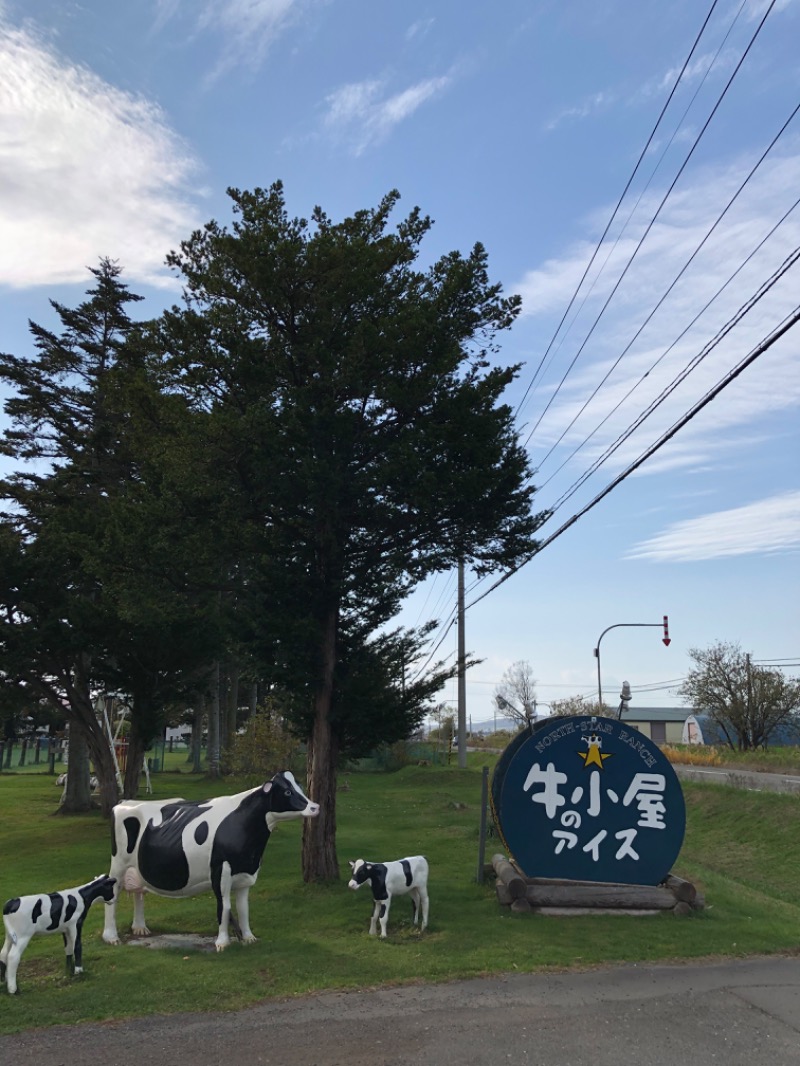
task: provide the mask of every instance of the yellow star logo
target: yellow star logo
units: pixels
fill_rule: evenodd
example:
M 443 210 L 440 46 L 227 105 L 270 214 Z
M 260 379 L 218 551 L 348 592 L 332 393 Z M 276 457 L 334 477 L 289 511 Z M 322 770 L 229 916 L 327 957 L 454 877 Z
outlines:
M 589 738 L 584 738 L 588 746 L 587 753 L 580 752 L 576 753 L 584 760 L 584 766 L 596 765 L 603 770 L 604 761 L 612 756 L 613 753 L 602 753 L 600 749 L 602 741 L 593 735 Z

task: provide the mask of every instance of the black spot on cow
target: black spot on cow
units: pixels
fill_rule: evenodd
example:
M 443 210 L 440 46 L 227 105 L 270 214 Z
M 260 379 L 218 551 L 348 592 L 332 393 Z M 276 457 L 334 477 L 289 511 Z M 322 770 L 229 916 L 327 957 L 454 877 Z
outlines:
M 123 823 L 126 833 L 127 840 L 126 851 L 128 855 L 133 853 L 139 836 L 140 828 L 140 823 L 136 818 L 130 817 L 125 819 Z
M 50 923 L 47 927 L 48 931 L 52 931 L 57 929 L 61 921 L 61 916 L 63 908 L 63 896 L 59 893 L 50 893 L 49 896 L 51 902 L 50 917 Z
M 230 864 L 232 874 L 245 873 L 254 874 L 258 872 L 270 832 L 267 826 L 264 799 L 260 789 L 246 796 L 242 803 L 221 821 L 214 836 L 210 864 L 213 884 L 218 884 L 223 862 Z M 284 811 L 292 808 L 288 802 L 276 807 L 274 793 L 270 809 Z
M 39 898 L 34 905 L 31 916 L 31 920 L 35 925 L 37 923 L 43 912 L 42 902 Z
M 404 858 L 401 862 L 405 878 L 406 886 L 410 887 L 412 883 L 413 877 L 411 870 L 411 866 L 409 861 Z
M 67 906 L 64 915 L 64 921 L 68 922 L 74 914 L 78 904 L 77 898 L 70 893 L 67 898 Z
M 387 868 L 385 864 L 381 863 L 369 864 L 367 877 L 370 881 L 373 894 L 375 901 L 388 899 L 388 893 L 386 888 Z
M 20 898 L 11 898 L 5 904 L 3 910 L 3 915 L 9 915 L 15 913 L 19 909 L 20 903 Z
M 209 824 L 205 821 L 196 827 L 194 835 L 195 842 L 199 845 L 202 845 L 207 840 L 209 833 Z
M 151 818 L 143 832 L 138 853 L 138 866 L 144 880 L 155 888 L 167 892 L 179 891 L 187 885 L 189 878 L 189 865 L 182 843 L 183 831 L 191 822 L 201 817 L 209 808 L 201 803 L 193 802 L 166 803 L 162 809 L 162 823 L 156 827 Z

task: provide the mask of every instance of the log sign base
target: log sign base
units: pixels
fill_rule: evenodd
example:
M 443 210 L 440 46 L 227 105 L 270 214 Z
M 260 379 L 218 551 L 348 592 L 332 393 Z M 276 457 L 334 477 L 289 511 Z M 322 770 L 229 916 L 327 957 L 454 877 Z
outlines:
M 518 898 L 533 906 L 646 907 L 660 909 L 653 886 L 666 886 L 684 840 L 685 806 L 679 780 L 667 758 L 649 738 L 617 720 L 586 716 L 549 719 L 513 739 L 498 761 L 491 783 L 491 801 L 496 827 L 521 879 L 526 882 L 525 894 L 517 884 Z M 506 888 L 510 874 L 501 862 L 494 862 L 500 884 Z M 651 887 L 651 892 L 632 893 L 619 890 L 625 886 Z M 579 882 L 575 893 L 564 890 Z M 599 891 L 603 885 L 617 891 Z

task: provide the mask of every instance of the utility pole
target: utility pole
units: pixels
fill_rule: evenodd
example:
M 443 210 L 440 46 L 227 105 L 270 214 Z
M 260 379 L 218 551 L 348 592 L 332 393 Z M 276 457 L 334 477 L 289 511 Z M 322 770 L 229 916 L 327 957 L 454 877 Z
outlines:
M 458 740 L 458 768 L 465 769 L 467 764 L 466 757 L 466 698 L 465 675 L 465 633 L 464 629 L 465 619 L 464 563 L 462 559 L 458 565 L 458 605 L 457 609 L 458 627 L 457 716 Z

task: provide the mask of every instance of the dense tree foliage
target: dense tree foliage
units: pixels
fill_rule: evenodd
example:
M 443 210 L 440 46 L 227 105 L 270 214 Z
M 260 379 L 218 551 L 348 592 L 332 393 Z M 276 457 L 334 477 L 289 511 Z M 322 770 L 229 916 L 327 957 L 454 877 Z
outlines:
M 163 493 L 145 442 L 147 434 L 136 422 L 146 388 L 156 403 L 159 391 L 148 385 L 139 347 L 130 343 L 134 328 L 125 306 L 141 299 L 127 291 L 116 264 L 102 259 L 86 301 L 74 310 L 52 302 L 63 328 L 59 335 L 32 322 L 35 356 L 0 355 L 0 378 L 13 388 L 4 408 L 11 420 L 0 447 L 18 466 L 0 485 L 6 507 L 0 530 L 0 648 L 5 683 L 27 693 L 30 700 L 44 698 L 67 713 L 71 731 L 84 734 L 101 783 L 102 807 L 108 812 L 117 799 L 117 786 L 107 736 L 93 706 L 97 690 L 125 691 L 133 704 L 125 794 L 136 795 L 144 750 L 163 727 L 163 704 L 185 680 L 186 672 L 201 668 L 215 632 L 211 620 L 197 610 L 196 597 L 187 594 L 185 536 L 169 494 Z M 192 551 L 192 567 L 203 555 Z
M 689 672 L 679 691 L 681 696 L 698 712 L 707 713 L 731 749 L 746 750 L 766 747 L 778 727 L 797 728 L 797 720 L 800 709 L 800 681 L 787 679 L 782 671 L 754 663 L 750 654 L 742 651 L 737 643 L 719 642 L 706 649 L 690 649 L 689 654 L 695 665 Z
M 268 190 L 231 191 L 236 221 L 230 230 L 212 221 L 168 258 L 184 282 L 184 303 L 153 322 L 133 324 L 126 308 L 138 299 L 123 284 L 117 264 L 102 259 L 85 302 L 73 310 L 53 302 L 61 333 L 32 324 L 34 356 L 0 356 L 0 378 L 13 390 L 5 408 L 10 419 L 0 449 L 17 467 L 0 485 L 6 507 L 0 525 L 0 649 L 3 682 L 19 696 L 61 707 L 87 740 L 108 809 L 118 796 L 108 746 L 93 703 L 97 693 L 118 693 L 131 707 L 126 795 L 136 795 L 142 755 L 176 701 L 193 709 L 197 734 L 207 717 L 211 768 L 216 771 L 237 730 L 240 688 L 281 696 L 281 722 L 306 744 L 310 792 L 323 814 L 304 826 L 303 867 L 306 880 L 335 879 L 336 768 L 341 759 L 409 735 L 448 673 L 439 663 L 419 668 L 429 631 L 390 629 L 399 605 L 420 580 L 465 561 L 479 573 L 512 566 L 535 548 L 530 471 L 503 394 L 518 368 L 494 366 L 497 334 L 512 324 L 520 305 L 489 280 L 485 249 L 446 254 L 425 270 L 416 265 L 431 222 L 415 210 L 390 229 L 397 193 L 335 224 L 317 207 L 309 220 L 290 218 L 278 183 Z
M 380 654 L 365 637 L 380 631 L 418 580 L 465 560 L 481 573 L 510 565 L 532 550 L 536 520 L 529 511 L 532 494 L 526 457 L 517 439 L 510 408 L 499 401 L 517 369 L 490 366 L 497 332 L 511 326 L 520 304 L 488 280 L 486 251 L 478 244 L 468 256 L 450 252 L 423 272 L 414 267 L 431 222 L 414 211 L 390 232 L 388 219 L 399 197 L 393 192 L 378 205 L 335 224 L 317 207 L 309 220 L 288 217 L 280 184 L 267 190 L 231 191 L 236 218 L 231 231 L 211 221 L 169 258 L 184 280 L 186 304 L 163 317 L 158 338 L 166 370 L 192 407 L 208 415 L 196 453 L 201 481 L 222 480 L 243 563 L 241 574 L 265 653 L 285 686 L 309 688 L 309 787 L 323 814 L 304 826 L 304 876 L 311 881 L 339 877 L 335 845 L 335 769 L 341 750 L 340 668 L 349 655 Z
M 4 408 L 11 421 L 3 436 L 0 452 L 17 463 L 15 471 L 0 484 L 0 493 L 6 502 L 0 546 L 3 668 L 6 683 L 24 688 L 33 699 L 45 697 L 66 710 L 72 727 L 84 734 L 104 786 L 103 800 L 106 811 L 117 800 L 107 741 L 93 711 L 91 680 L 98 639 L 105 622 L 101 582 L 89 561 L 99 537 L 99 521 L 110 491 L 124 482 L 128 470 L 110 402 L 109 378 L 132 325 L 125 307 L 140 299 L 126 289 L 114 264 L 105 259 L 92 273 L 96 281 L 85 302 L 74 310 L 50 301 L 63 327 L 59 335 L 35 323 L 29 324 L 36 351 L 32 358 L 0 354 L 0 377 L 13 391 Z

